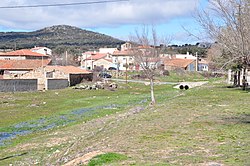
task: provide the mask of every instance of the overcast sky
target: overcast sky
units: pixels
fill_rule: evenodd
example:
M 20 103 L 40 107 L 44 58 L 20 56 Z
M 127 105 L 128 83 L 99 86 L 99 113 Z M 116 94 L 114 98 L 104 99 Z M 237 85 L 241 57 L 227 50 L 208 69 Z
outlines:
M 0 31 L 31 31 L 54 25 L 59 25 L 63 24 L 75 26 L 85 29 L 91 30 L 113 36 L 124 40 L 128 39 L 129 34 L 133 33 L 135 29 L 141 26 L 142 24 L 157 25 L 157 31 L 163 35 L 174 35 L 174 42 L 179 43 L 189 43 L 195 41 L 195 39 L 189 38 L 183 27 L 193 32 L 197 31 L 198 27 L 192 15 L 200 4 L 204 5 L 206 0 L 129 0 L 128 2 L 122 1 L 118 2 L 84 5 L 71 6 L 51 7 L 29 8 L 7 9 L 0 8 Z M 0 7 L 7 6 L 52 4 L 92 2 L 101 1 L 102 0 L 21 0 L 1 0 Z

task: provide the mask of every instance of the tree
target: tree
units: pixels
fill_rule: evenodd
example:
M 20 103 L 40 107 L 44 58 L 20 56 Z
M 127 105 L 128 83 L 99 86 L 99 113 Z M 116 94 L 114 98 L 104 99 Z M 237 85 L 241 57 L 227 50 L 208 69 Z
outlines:
M 249 67 L 250 63 L 250 4 L 250 0 L 209 0 L 209 5 L 211 7 L 207 10 L 203 10 L 197 13 L 197 20 L 203 28 L 212 39 L 216 41 L 223 53 L 223 59 L 226 59 L 226 61 L 222 67 L 230 66 L 238 66 L 238 70 L 243 68 L 243 74 L 245 77 L 247 67 Z
M 156 102 L 156 101 L 154 93 L 154 78 L 156 69 L 158 69 L 161 64 L 161 60 L 160 56 L 162 51 L 166 45 L 166 43 L 162 44 L 162 42 L 161 41 L 161 46 L 156 46 L 160 43 L 158 34 L 157 34 L 155 29 L 153 26 L 149 31 L 149 27 L 144 26 L 141 30 L 141 31 L 136 30 L 134 35 L 131 35 L 130 38 L 131 43 L 136 43 L 137 46 L 136 46 L 132 48 L 130 53 L 134 58 L 135 63 L 140 66 L 144 73 L 146 77 L 146 78 L 150 80 L 150 85 L 151 103 L 153 106 Z M 162 40 L 162 41 L 166 42 L 168 40 L 167 38 Z

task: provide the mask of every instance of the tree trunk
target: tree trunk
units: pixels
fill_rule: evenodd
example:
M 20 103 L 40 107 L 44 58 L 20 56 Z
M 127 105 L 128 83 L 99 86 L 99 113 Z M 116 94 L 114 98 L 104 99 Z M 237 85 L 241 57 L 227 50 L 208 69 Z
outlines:
M 237 71 L 235 71 L 234 74 L 234 87 L 238 86 L 237 85 Z
M 154 83 L 152 78 L 150 79 L 150 83 L 151 97 L 151 104 L 154 105 L 156 103 L 154 93 Z
M 237 86 L 240 87 L 241 78 L 240 80 L 241 75 L 241 71 L 239 69 L 238 74 L 238 79 L 237 77 L 238 82 Z
M 243 90 L 246 90 L 247 85 L 246 74 L 246 67 L 243 68 L 243 73 L 242 84 Z

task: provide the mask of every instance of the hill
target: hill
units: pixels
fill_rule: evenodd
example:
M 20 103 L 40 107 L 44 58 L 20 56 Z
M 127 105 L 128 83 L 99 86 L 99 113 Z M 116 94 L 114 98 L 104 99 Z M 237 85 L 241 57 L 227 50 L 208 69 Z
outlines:
M 47 27 L 36 31 L 30 32 L 0 32 L 0 49 L 14 49 L 16 46 L 16 49 L 31 48 L 35 46 L 45 46 L 54 49 L 60 47 L 74 47 L 78 48 L 87 49 L 103 47 L 116 47 L 122 43 L 123 41 L 112 37 L 107 35 L 102 34 L 86 30 L 81 29 L 77 27 L 65 25 L 56 25 L 58 26 Z

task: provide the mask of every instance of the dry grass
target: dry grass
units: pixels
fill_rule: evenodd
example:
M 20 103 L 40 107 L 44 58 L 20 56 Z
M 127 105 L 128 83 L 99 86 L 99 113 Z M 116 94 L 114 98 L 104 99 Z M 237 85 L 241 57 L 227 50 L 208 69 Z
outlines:
M 211 165 L 215 164 L 224 165 L 249 165 L 250 143 L 249 139 L 250 127 L 250 110 L 247 104 L 250 98 L 250 94 L 239 90 L 225 88 L 218 84 L 208 84 L 208 85 L 186 91 L 172 91 L 161 93 L 160 101 L 155 107 L 147 106 L 135 106 L 121 112 L 79 124 L 44 133 L 20 144 L 12 148 L 4 149 L 3 153 L 8 154 L 28 152 L 28 154 L 1 161 L 1 163 L 19 165 L 31 165 L 35 164 L 44 165 L 61 165 L 82 157 L 93 152 L 100 152 L 104 153 L 113 152 L 125 155 L 129 158 L 120 162 L 115 162 L 111 165 L 202 165 Z

